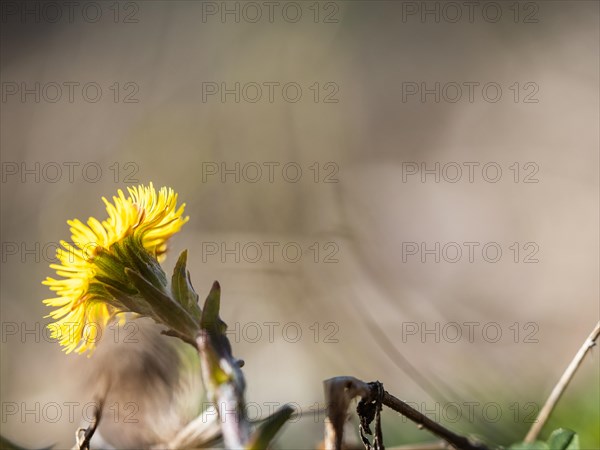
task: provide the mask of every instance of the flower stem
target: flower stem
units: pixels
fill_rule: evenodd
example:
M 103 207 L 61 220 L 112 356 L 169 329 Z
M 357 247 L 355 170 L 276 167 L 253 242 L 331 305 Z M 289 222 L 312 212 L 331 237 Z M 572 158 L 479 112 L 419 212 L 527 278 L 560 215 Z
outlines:
M 202 378 L 210 400 L 214 403 L 219 415 L 221 430 L 226 448 L 231 449 L 246 448 L 250 438 L 250 425 L 245 414 L 245 400 L 244 396 L 245 382 L 243 374 L 237 361 L 232 357 L 227 337 L 221 334 L 210 333 L 203 329 L 199 333 L 196 341 L 202 368 Z

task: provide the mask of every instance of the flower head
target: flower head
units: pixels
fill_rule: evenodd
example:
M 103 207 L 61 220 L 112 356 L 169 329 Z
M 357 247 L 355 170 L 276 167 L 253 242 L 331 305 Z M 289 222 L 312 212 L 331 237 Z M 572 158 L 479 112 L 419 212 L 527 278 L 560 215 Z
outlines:
M 56 255 L 60 263 L 49 265 L 61 279 L 47 278 L 43 283 L 56 292 L 57 297 L 44 300 L 45 304 L 58 308 L 48 315 L 57 321 L 49 325 L 52 337 L 58 339 L 67 353 L 74 351 L 81 353 L 93 349 L 101 331 L 115 314 L 129 310 L 121 306 L 128 295 L 136 292 L 127 278 L 127 271 L 142 266 L 146 269 L 164 258 L 168 239 L 180 230 L 189 217 L 182 217 L 185 205 L 177 206 L 177 194 L 170 188 L 163 187 L 157 192 L 151 182 L 149 186 L 129 187 L 127 197 L 121 189 L 111 202 L 103 198 L 108 215 L 107 219 L 101 222 L 92 217 L 85 224 L 79 220 L 68 221 L 72 235 L 72 243 L 62 241 Z

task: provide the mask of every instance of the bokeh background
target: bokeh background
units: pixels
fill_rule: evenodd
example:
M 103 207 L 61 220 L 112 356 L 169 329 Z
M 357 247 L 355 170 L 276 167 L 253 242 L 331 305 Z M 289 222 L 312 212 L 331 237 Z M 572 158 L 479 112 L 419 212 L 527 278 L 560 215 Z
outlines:
M 2 434 L 25 446 L 69 448 L 95 384 L 88 376 L 116 370 L 128 381 L 127 400 L 141 407 L 136 417 L 157 435 L 171 435 L 194 414 L 178 405 L 196 394 L 172 396 L 152 386 L 156 377 L 168 385 L 177 362 L 154 347 L 172 339 L 152 340 L 134 326 L 139 344 L 102 342 L 93 357 L 67 356 L 42 333 L 48 311 L 40 302 L 50 294 L 39 282 L 49 275 L 55 243 L 69 237 L 66 219 L 105 216 L 101 197 L 142 182 L 170 186 L 177 190 L 191 220 L 174 239 L 165 266 L 172 269 L 178 252 L 188 248 L 193 283 L 202 296 L 217 278 L 223 287 L 222 317 L 232 326 L 234 353 L 246 361 L 247 396 L 265 416 L 270 404 L 291 402 L 304 408 L 302 418 L 288 425 L 276 444 L 281 448 L 314 448 L 323 437 L 322 416 L 313 414 L 323 401 L 322 380 L 341 374 L 382 381 L 387 389 L 450 427 L 507 445 L 522 438 L 552 387 L 598 319 L 599 141 L 599 3 L 590 1 L 474 2 L 473 10 L 454 2 L 280 2 L 271 7 L 261 2 L 140 1 L 63 3 L 3 2 L 1 41 L 1 151 L 2 169 L 1 360 Z M 599 448 L 599 358 L 595 349 L 584 363 L 542 436 L 560 425 L 580 431 L 584 448 Z M 385 415 L 384 435 L 389 446 L 434 439 L 397 416 Z M 100 432 L 113 445 L 136 446 L 118 435 L 133 427 L 119 419 Z M 454 253 L 406 253 L 412 241 L 429 249 L 455 242 L 464 252 L 454 263 Z M 165 355 L 155 368 L 128 357 L 145 345 L 150 353 Z M 486 261 L 480 249 L 490 241 L 503 250 L 496 263 Z M 486 163 L 503 170 L 498 182 L 491 182 L 482 169 Z M 161 396 L 159 408 L 143 407 L 152 395 Z M 471 263 L 464 242 L 478 243 Z M 456 182 L 449 181 L 457 164 L 464 170 Z M 475 323 L 473 339 L 468 339 L 466 323 Z M 475 163 L 472 183 L 464 163 Z M 462 335 L 456 340 L 452 323 L 459 323 Z M 74 416 L 69 418 L 67 402 L 75 402 Z M 476 402 L 470 418 L 467 402 Z M 457 84 L 463 94 L 454 102 Z

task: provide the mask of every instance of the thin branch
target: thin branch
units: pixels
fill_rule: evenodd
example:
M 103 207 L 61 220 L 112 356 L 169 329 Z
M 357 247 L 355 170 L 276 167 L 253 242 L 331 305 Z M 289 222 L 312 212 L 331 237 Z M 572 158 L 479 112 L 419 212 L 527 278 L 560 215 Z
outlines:
M 326 448 L 331 449 L 340 449 L 342 444 L 343 425 L 347 412 L 347 408 L 351 400 L 358 396 L 365 402 L 372 402 L 379 398 L 382 404 L 403 415 L 417 424 L 419 428 L 423 428 L 445 441 L 456 449 L 465 450 L 490 450 L 482 443 L 473 441 L 467 437 L 455 433 L 429 418 L 403 401 L 384 391 L 383 396 L 379 395 L 378 387 L 379 383 L 368 383 L 350 376 L 342 376 L 329 379 L 324 381 L 328 411 L 328 418 L 331 424 L 326 424 L 326 432 L 328 436 Z
M 531 443 L 535 441 L 552 412 L 583 360 L 589 350 L 595 345 L 600 333 L 600 322 L 598 322 L 592 332 L 585 341 L 565 371 L 552 391 L 546 402 L 542 408 L 536 420 L 523 441 L 526 443 Z
M 250 424 L 247 418 L 244 393 L 245 389 L 245 382 L 243 374 L 237 362 L 231 354 L 231 347 L 225 334 L 217 334 L 201 329 L 196 340 L 201 364 L 201 372 L 204 385 L 207 391 L 209 400 L 215 404 L 222 433 L 226 449 L 245 448 L 250 438 Z
M 90 442 L 98 426 L 102 416 L 103 405 L 104 403 L 104 398 L 99 401 L 98 405 L 95 409 L 94 416 L 90 424 L 87 429 L 79 428 L 76 432 L 76 443 L 72 450 L 90 450 Z
M 406 403 L 385 391 L 383 398 L 382 403 L 397 412 L 403 415 L 414 422 L 421 427 L 431 432 L 431 433 L 444 440 L 456 448 L 463 450 L 488 450 L 488 447 L 481 443 L 471 441 L 468 437 L 457 434 L 438 423 L 430 419 L 426 416 Z

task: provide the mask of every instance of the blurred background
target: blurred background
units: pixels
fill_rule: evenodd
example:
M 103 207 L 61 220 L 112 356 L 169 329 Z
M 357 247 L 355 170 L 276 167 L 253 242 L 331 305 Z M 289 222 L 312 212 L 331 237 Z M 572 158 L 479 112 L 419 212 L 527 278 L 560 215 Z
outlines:
M 100 384 L 89 378 L 111 370 L 127 381 L 126 397 L 116 395 L 99 434 L 114 446 L 142 445 L 123 430 L 168 437 L 196 414 L 201 397 L 188 369 L 198 369 L 190 354 L 181 365 L 170 349 L 172 338 L 149 338 L 138 321 L 129 329 L 106 332 L 93 357 L 65 355 L 43 330 L 49 309 L 40 302 L 51 293 L 39 283 L 48 275 L 58 241 L 69 238 L 67 218 L 106 217 L 101 197 L 144 182 L 174 187 L 191 220 L 173 240 L 165 266 L 170 271 L 180 251 L 188 249 L 193 284 L 202 297 L 215 279 L 222 285 L 222 317 L 230 325 L 234 355 L 244 359 L 252 417 L 265 416 L 274 405 L 292 402 L 303 414 L 278 437 L 278 448 L 313 449 L 322 438 L 323 379 L 342 374 L 383 382 L 386 389 L 454 430 L 477 434 L 503 445 L 522 439 L 557 379 L 598 320 L 599 138 L 599 3 L 586 1 L 518 2 L 209 2 L 191 1 L 63 2 L 2 2 L 1 61 L 1 302 L 2 328 L 1 359 L 2 435 L 28 447 L 71 447 L 75 430 L 91 413 L 85 409 Z M 542 436 L 561 425 L 579 431 L 583 448 L 599 448 L 599 361 L 596 349 L 586 359 Z M 396 415 L 384 416 L 386 445 L 431 441 L 432 437 Z M 115 412 L 127 410 L 147 428 L 133 425 Z M 180 364 L 191 381 L 182 384 L 173 373 Z M 154 394 L 162 407 L 146 406 Z M 179 383 L 176 395 L 164 387 Z

